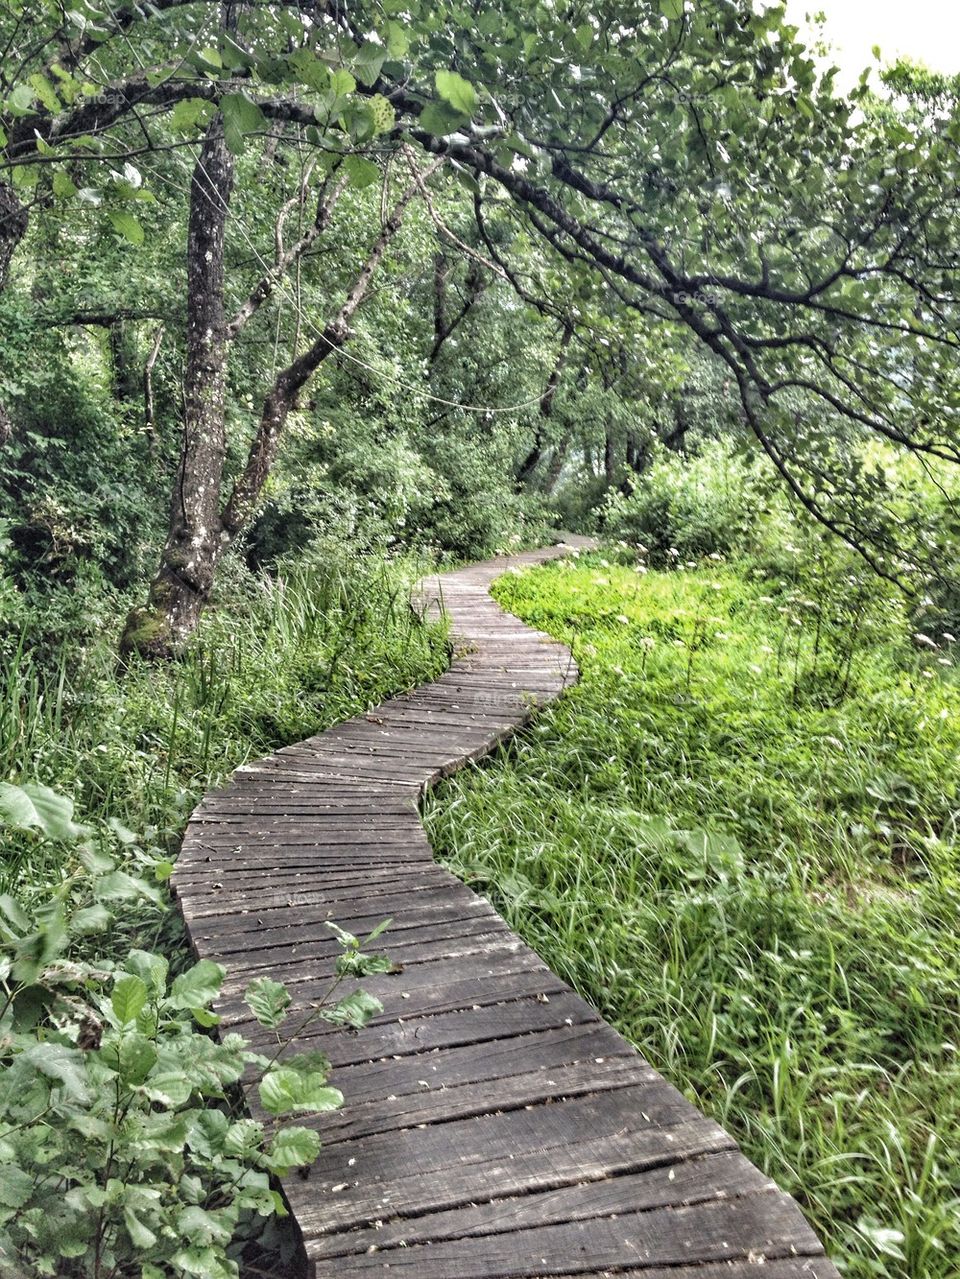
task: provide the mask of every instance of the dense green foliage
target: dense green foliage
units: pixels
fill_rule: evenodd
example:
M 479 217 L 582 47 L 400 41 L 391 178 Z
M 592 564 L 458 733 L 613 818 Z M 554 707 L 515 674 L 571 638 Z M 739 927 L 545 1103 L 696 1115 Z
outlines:
M 265 976 L 250 982 L 243 999 L 258 1022 L 277 1034 L 276 1050 L 259 1054 L 237 1033 L 215 1040 L 203 1032 L 220 1021 L 210 1006 L 219 994 L 226 969 L 204 958 L 170 979 L 167 958 L 134 947 L 117 965 L 100 954 L 92 963 L 83 954 L 115 924 L 118 909 L 131 902 L 161 903 L 156 885 L 121 869 L 103 847 L 102 833 L 74 822 L 72 803 L 47 787 L 2 784 L 0 813 L 6 825 L 59 850 L 73 863 L 55 893 L 28 914 L 11 895 L 0 895 L 0 980 L 3 987 L 4 1069 L 0 1077 L 0 1269 L 5 1274 L 93 1276 L 97 1279 L 161 1279 L 165 1275 L 214 1279 L 235 1279 L 246 1241 L 263 1236 L 263 1223 L 287 1210 L 271 1179 L 313 1162 L 321 1144 L 314 1128 L 280 1124 L 284 1116 L 311 1116 L 340 1106 L 343 1095 L 327 1084 L 329 1064 L 321 1054 L 286 1051 L 305 1022 L 321 1019 L 360 1028 L 382 1007 L 360 989 L 341 995 L 340 981 L 390 966 L 386 957 L 363 954 L 358 938 L 340 933 L 345 949 L 330 991 L 300 1023 L 279 1033 L 292 1000 L 283 985 Z M 238 1084 L 256 1089 L 270 1125 L 244 1117 Z M 153 863 L 154 878 L 162 881 L 171 872 L 169 864 Z
M 851 1278 L 949 1279 L 960 1254 L 960 1121 L 956 1026 L 960 1008 L 956 828 L 960 799 L 960 690 L 952 637 L 907 638 L 902 605 L 872 584 L 858 627 L 850 625 L 850 584 L 835 562 L 824 591 L 821 566 L 794 546 L 789 570 L 772 579 L 741 560 L 649 573 L 628 557 L 593 557 L 501 579 L 495 594 L 511 612 L 573 644 L 583 681 L 491 763 L 449 782 L 429 806 L 431 834 L 456 872 L 489 896 L 532 945 L 702 1107 L 732 1131 L 752 1158 L 797 1196 Z

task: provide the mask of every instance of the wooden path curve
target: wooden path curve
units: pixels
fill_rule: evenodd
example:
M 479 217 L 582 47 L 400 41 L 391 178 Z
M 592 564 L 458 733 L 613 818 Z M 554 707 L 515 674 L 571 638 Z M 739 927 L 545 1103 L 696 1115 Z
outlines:
M 300 1045 L 323 1050 L 348 1101 L 342 1110 L 316 1119 L 324 1146 L 307 1179 L 293 1175 L 283 1184 L 315 1278 L 393 1274 L 418 1279 L 484 1279 L 616 1275 L 624 1279 L 836 1279 L 837 1273 L 794 1202 L 744 1158 L 726 1132 L 702 1115 L 512 933 L 488 903 L 435 863 L 417 811 L 424 788 L 490 749 L 577 677 L 569 649 L 501 611 L 487 588 L 505 569 L 535 564 L 565 552 L 559 547 L 503 558 L 445 574 L 425 591 L 427 606 L 442 604 L 465 651 L 442 678 L 240 770 L 225 788 L 206 796 L 189 823 L 173 881 L 196 952 L 226 964 L 228 974 L 219 1008 L 225 1030 L 238 1030 L 264 1049 L 276 1041 L 248 1015 L 240 995 L 252 978 L 266 973 L 288 984 L 296 1006 L 308 1008 L 329 983 L 338 951 L 326 921 L 362 935 L 390 916 L 393 921 L 380 943 L 402 970 L 362 981 L 383 1002 L 383 1012 L 360 1034 L 315 1023 Z

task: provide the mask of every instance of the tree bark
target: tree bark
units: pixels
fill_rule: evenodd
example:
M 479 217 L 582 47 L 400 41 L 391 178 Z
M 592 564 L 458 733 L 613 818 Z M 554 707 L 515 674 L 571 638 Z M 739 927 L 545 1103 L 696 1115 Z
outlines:
M 573 336 L 573 328 L 568 322 L 564 327 L 558 352 L 539 404 L 539 419 L 532 446 L 522 463 L 517 473 L 517 482 L 524 486 L 529 480 L 542 458 L 545 446 L 545 425 L 552 413 L 553 404 L 567 357 L 568 349 Z
M 10 184 L 0 180 L 0 290 L 6 286 L 11 260 L 26 232 L 28 221 L 28 215 L 14 189 Z
M 447 283 L 452 269 L 443 254 L 437 254 L 434 261 L 434 340 L 427 358 L 430 366 L 436 362 L 444 345 L 470 312 L 487 287 L 488 281 L 478 263 L 471 259 L 468 264 L 465 280 L 465 291 L 459 307 L 452 315 L 448 315 L 447 300 Z
M 14 189 L 10 184 L 0 180 L 0 291 L 6 287 L 12 258 L 26 232 L 28 223 L 28 215 Z M 0 448 L 4 445 L 13 433 L 13 424 L 4 405 L 0 403 Z
M 130 612 L 121 641 L 121 653 L 136 651 L 153 658 L 171 656 L 194 631 L 213 583 L 213 574 L 225 541 L 218 507 L 226 453 L 225 406 L 227 339 L 223 297 L 225 232 L 233 181 L 233 159 L 224 139 L 223 121 L 218 114 L 210 124 L 192 177 L 187 252 L 187 351 L 184 390 L 184 419 L 181 457 L 171 501 L 168 537 L 162 552 L 159 571 L 150 588 L 146 606 Z

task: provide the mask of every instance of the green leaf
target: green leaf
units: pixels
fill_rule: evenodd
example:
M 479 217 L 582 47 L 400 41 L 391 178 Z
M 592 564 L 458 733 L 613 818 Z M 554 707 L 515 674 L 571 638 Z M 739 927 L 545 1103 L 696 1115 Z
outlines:
M 97 895 L 104 900 L 148 900 L 158 904 L 161 900 L 161 895 L 157 888 L 141 878 L 132 876 L 124 871 L 117 870 L 100 878 L 96 886 Z
M 394 108 L 383 95 L 377 94 L 370 98 L 366 104 L 367 109 L 371 114 L 374 124 L 374 131 L 378 134 L 387 132 L 394 127 L 396 120 Z
M 135 216 L 123 210 L 111 210 L 109 214 L 110 220 L 115 230 L 133 245 L 138 246 L 142 245 L 144 241 L 144 230 Z
M 64 199 L 69 199 L 73 197 L 77 194 L 77 188 L 67 173 L 61 170 L 59 170 L 54 173 L 52 185 L 54 194 L 57 198 Z
M 344 68 L 339 68 L 330 74 L 330 86 L 337 97 L 347 96 L 355 92 L 357 86 L 354 76 Z
M 284 1019 L 292 998 L 284 985 L 267 977 L 260 977 L 249 984 L 243 998 L 261 1025 L 273 1028 L 279 1026 Z
M 22 830 L 37 829 L 48 839 L 64 842 L 72 842 L 86 833 L 87 829 L 73 822 L 74 805 L 71 799 L 45 786 L 31 783 L 20 786 L 0 781 L 0 823 Z
M 444 137 L 457 130 L 467 123 L 468 119 L 463 113 L 456 111 L 445 102 L 429 103 L 420 114 L 418 122 L 421 128 L 437 137 Z
M 293 1068 L 278 1068 L 269 1072 L 260 1082 L 259 1093 L 261 1104 L 270 1114 L 279 1115 L 296 1111 L 325 1111 L 335 1109 L 342 1105 L 343 1097 L 339 1090 L 325 1086 L 325 1076 L 321 1074 L 302 1074 Z
M 208 1211 L 199 1206 L 193 1205 L 184 1208 L 177 1214 L 176 1225 L 177 1233 L 181 1239 L 190 1239 L 201 1245 L 217 1244 L 223 1246 L 229 1243 L 234 1233 L 232 1224 L 228 1224 L 227 1214 Z
M 40 1042 L 30 1047 L 16 1058 L 15 1065 L 8 1068 L 8 1078 L 19 1072 L 28 1080 L 35 1070 L 60 1086 L 68 1097 L 80 1104 L 87 1103 L 91 1095 L 86 1070 L 87 1062 L 85 1053 L 78 1049 L 50 1042 Z
M 128 955 L 123 965 L 126 971 L 136 974 L 145 982 L 150 993 L 156 996 L 161 996 L 165 993 L 168 968 L 168 960 L 163 956 L 134 948 Z
M 187 1143 L 191 1149 L 204 1158 L 211 1158 L 223 1152 L 225 1138 L 229 1128 L 227 1116 L 221 1111 L 216 1109 L 206 1109 L 194 1113 L 189 1121 Z
M 201 959 L 187 971 L 176 978 L 172 984 L 170 992 L 170 1002 L 174 1008 L 183 1009 L 203 1008 L 212 1003 L 219 993 L 225 974 L 225 969 L 220 965 L 208 959 Z
M 134 1122 L 135 1130 L 132 1140 L 138 1150 L 146 1152 L 182 1152 L 188 1140 L 189 1130 L 186 1114 L 180 1113 L 171 1113 L 167 1111 L 146 1114 L 135 1112 L 131 1116 Z
M 344 170 L 348 176 L 352 185 L 358 189 L 362 189 L 380 180 L 380 170 L 376 164 L 362 156 L 351 154 L 346 157 L 343 163 Z
M 397 21 L 391 20 L 387 22 L 385 30 L 387 51 L 391 58 L 399 59 L 404 57 L 410 48 L 410 41 L 404 26 Z
M 669 20 L 678 20 L 683 17 L 684 9 L 684 0 L 660 0 L 660 10 Z
M 119 978 L 115 983 L 111 996 L 111 1005 L 114 1013 L 121 1025 L 126 1025 L 134 1021 L 146 1003 L 148 996 L 147 986 L 139 976 L 128 974 Z
M 588 22 L 578 26 L 574 34 L 575 41 L 584 53 L 589 49 L 593 41 L 594 31 L 591 24 Z
M 357 990 L 337 1003 L 331 1008 L 324 1010 L 323 1015 L 324 1019 L 334 1024 L 345 1025 L 358 1029 L 368 1024 L 372 1017 L 382 1012 L 382 1005 L 378 999 L 361 990 Z
M 347 976 L 357 978 L 374 974 L 392 972 L 397 967 L 388 955 L 381 953 L 370 954 L 360 951 L 352 951 L 340 956 L 336 963 L 336 973 L 341 976 Z
M 45 109 L 52 114 L 59 112 L 62 105 L 55 90 L 48 80 L 39 72 L 30 76 L 28 82 L 33 89 L 37 97 Z
M 206 123 L 213 112 L 213 105 L 201 98 L 188 98 L 176 103 L 170 117 L 170 122 L 174 131 L 178 133 L 188 133 L 196 131 L 201 123 Z
M 187 1104 L 193 1090 L 192 1085 L 182 1071 L 171 1071 L 167 1070 L 149 1076 L 139 1088 L 145 1096 L 166 1106 L 177 1107 Z
M 263 1142 L 263 1126 L 252 1119 L 241 1119 L 230 1126 L 222 1140 L 222 1150 L 227 1155 L 249 1161 L 255 1153 L 261 1149 Z
M 151 1249 L 156 1242 L 157 1236 L 139 1220 L 132 1208 L 128 1204 L 123 1211 L 125 1224 L 131 1241 L 135 1248 L 142 1250 Z
M 117 1045 L 105 1051 L 104 1055 L 108 1061 L 117 1063 L 119 1075 L 124 1083 L 130 1086 L 138 1086 L 144 1082 L 157 1060 L 157 1052 L 150 1040 L 141 1034 L 134 1032 L 122 1035 Z
M 384 46 L 368 40 L 361 47 L 355 55 L 352 61 L 358 80 L 366 86 L 372 86 L 379 76 L 387 52 Z
M 18 164 L 11 170 L 11 180 L 14 187 L 19 190 L 29 190 L 36 186 L 40 177 L 40 165 Z
M 267 1155 L 267 1163 L 272 1172 L 283 1175 L 291 1169 L 312 1164 L 319 1154 L 320 1144 L 319 1134 L 313 1130 L 301 1127 L 289 1127 L 279 1130 L 270 1145 Z
M 223 66 L 223 60 L 219 50 L 210 46 L 208 46 L 199 50 L 194 54 L 194 58 L 197 64 L 205 69 L 221 70 Z
M 30 1199 L 33 1193 L 34 1185 L 34 1178 L 22 1169 L 14 1165 L 0 1166 L 0 1205 L 12 1209 L 18 1209 L 24 1206 Z
M 25 84 L 19 84 L 12 92 L 7 99 L 7 111 L 14 116 L 19 116 L 29 113 L 33 106 L 35 96 L 32 90 Z
M 102 875 L 112 872 L 116 867 L 116 863 L 113 857 L 103 851 L 90 845 L 84 845 L 78 851 L 78 860 L 91 875 Z
M 114 916 L 101 904 L 95 904 L 76 911 L 68 920 L 69 932 L 74 936 L 88 935 L 102 932 L 109 926 Z
M 439 96 L 456 111 L 471 116 L 476 107 L 477 97 L 473 86 L 456 72 L 444 70 L 438 70 L 435 74 L 435 86 Z
M 260 107 L 243 94 L 228 94 L 221 99 L 220 107 L 224 123 L 224 133 L 228 148 L 235 155 L 242 154 L 245 144 L 245 135 L 265 131 L 267 127 L 266 119 Z
M 189 1010 L 194 1021 L 201 1027 L 208 1028 L 219 1025 L 222 1020 L 219 1015 L 201 1007 L 194 1007 Z
M 10 894 L 1 894 L 0 899 L 0 931 L 9 942 L 18 939 L 28 932 L 31 926 L 31 922 L 28 916 L 18 902 Z
M 172 1263 L 185 1275 L 198 1279 L 235 1279 L 237 1272 L 235 1264 L 223 1260 L 222 1250 L 212 1245 L 204 1246 L 197 1245 L 184 1248 L 175 1253 L 171 1259 Z

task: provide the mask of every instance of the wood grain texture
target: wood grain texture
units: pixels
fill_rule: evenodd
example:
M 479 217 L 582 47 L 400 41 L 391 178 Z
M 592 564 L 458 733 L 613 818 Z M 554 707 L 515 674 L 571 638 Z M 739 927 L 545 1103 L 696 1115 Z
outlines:
M 838 1279 L 796 1204 L 743 1157 L 728 1134 L 701 1114 L 514 935 L 489 905 L 436 863 L 418 817 L 418 799 L 434 782 L 484 755 L 573 682 L 578 673 L 568 648 L 503 612 L 488 593 L 496 576 L 570 552 L 562 545 L 486 562 L 420 583 L 411 603 L 423 617 L 448 616 L 459 656 L 441 678 L 237 771 L 226 786 L 207 795 L 191 817 L 173 882 L 195 951 L 223 962 L 229 970 L 217 1008 L 225 1030 L 238 1030 L 265 1051 L 275 1037 L 253 1020 L 241 997 L 249 981 L 265 974 L 284 981 L 301 1013 L 329 986 L 338 952 L 328 921 L 362 934 L 389 918 L 380 943 L 398 970 L 363 980 L 384 1009 L 360 1034 L 315 1022 L 303 1031 L 302 1047 L 326 1052 L 347 1102 L 343 1110 L 313 1119 L 325 1144 L 308 1177 L 290 1176 L 284 1186 L 315 1279 L 392 1273 L 418 1279 L 556 1279 L 572 1275 L 652 1279 Z

